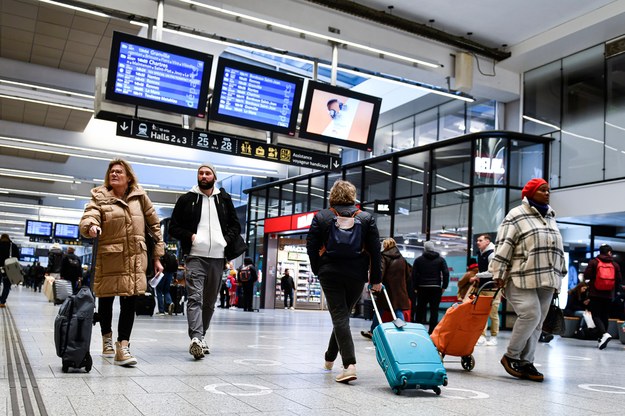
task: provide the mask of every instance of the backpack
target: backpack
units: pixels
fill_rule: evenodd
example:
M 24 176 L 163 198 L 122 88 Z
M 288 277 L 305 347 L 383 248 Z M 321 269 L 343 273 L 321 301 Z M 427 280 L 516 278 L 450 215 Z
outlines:
M 169 252 L 166 252 L 162 258 L 161 260 L 163 264 L 164 268 L 164 271 L 170 273 L 175 273 L 178 269 L 178 262 L 176 257 L 173 253 Z
M 599 291 L 605 291 L 612 290 L 615 285 L 615 268 L 613 262 L 603 262 L 598 260 L 595 279 L 594 284 L 595 289 Z
M 240 269 L 239 274 L 239 280 L 244 283 L 250 281 L 251 279 L 251 270 L 249 266 L 245 266 L 247 267 Z
M 79 274 L 83 273 L 82 272 L 82 266 L 80 261 L 77 257 L 71 256 L 66 256 L 67 260 L 70 267 L 73 271 Z
M 334 208 L 329 208 L 335 215 L 330 225 L 328 239 L 325 245 L 325 252 L 329 257 L 336 258 L 357 258 L 362 252 L 362 221 L 356 216 L 363 211 L 358 210 L 352 215 L 348 217 L 341 216 Z

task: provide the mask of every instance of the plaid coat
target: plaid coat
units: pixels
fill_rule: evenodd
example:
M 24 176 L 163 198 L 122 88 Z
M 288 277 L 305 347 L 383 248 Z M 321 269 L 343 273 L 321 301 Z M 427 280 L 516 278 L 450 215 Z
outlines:
M 490 263 L 489 267 L 494 279 L 503 279 L 506 283 L 510 278 L 517 287 L 525 289 L 531 289 L 541 287 L 548 287 L 560 290 L 562 278 L 566 275 L 567 271 L 565 263 L 562 238 L 555 221 L 555 213 L 550 207 L 544 218 L 524 197 L 521 205 L 510 210 L 498 230 L 495 255 Z

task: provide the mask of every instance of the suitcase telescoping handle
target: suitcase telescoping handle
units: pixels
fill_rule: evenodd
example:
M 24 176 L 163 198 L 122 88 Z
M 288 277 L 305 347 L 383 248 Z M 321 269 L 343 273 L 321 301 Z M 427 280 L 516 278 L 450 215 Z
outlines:
M 97 255 L 98 247 L 100 233 L 99 231 L 94 239 L 93 238 L 93 243 L 92 254 L 89 273 L 90 275 L 90 282 L 89 282 L 91 290 L 93 291 L 95 273 L 96 263 L 96 259 Z
M 405 326 L 405 322 L 402 320 L 397 318 L 386 289 L 383 284 L 381 292 L 383 292 L 390 310 L 393 320 L 394 325 L 398 328 Z M 379 324 L 382 324 L 382 319 L 376 303 L 374 295 L 370 285 L 368 285 L 368 288 L 371 298 L 375 313 L 378 320 Z

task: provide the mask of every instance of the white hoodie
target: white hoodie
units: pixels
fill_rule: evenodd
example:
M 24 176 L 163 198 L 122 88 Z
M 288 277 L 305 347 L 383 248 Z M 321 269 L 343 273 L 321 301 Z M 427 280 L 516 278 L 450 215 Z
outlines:
M 212 258 L 223 258 L 226 242 L 221 229 L 215 201 L 215 196 L 220 193 L 219 189 L 214 186 L 212 195 L 210 197 L 201 192 L 199 187 L 196 184 L 190 191 L 200 195 L 202 199 L 201 214 L 195 239 L 192 243 L 190 254 L 192 256 Z

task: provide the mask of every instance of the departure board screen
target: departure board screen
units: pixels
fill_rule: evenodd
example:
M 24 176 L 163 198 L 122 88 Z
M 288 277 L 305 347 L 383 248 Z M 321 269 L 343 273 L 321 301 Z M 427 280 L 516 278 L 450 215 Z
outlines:
M 52 234 L 52 222 L 30 220 L 26 220 L 25 234 L 26 236 L 45 237 L 50 237 Z
M 106 98 L 111 100 L 118 101 L 201 117 L 205 117 L 208 86 L 213 56 L 151 40 L 114 32 L 108 78 Z
M 302 90 L 303 80 L 294 76 L 220 57 L 217 69 L 214 96 L 211 108 L 211 117 L 216 120 L 291 135 L 295 134 L 296 124 Z
M 75 224 L 55 223 L 54 226 L 54 238 L 69 239 L 79 239 L 79 226 Z

